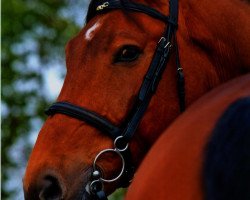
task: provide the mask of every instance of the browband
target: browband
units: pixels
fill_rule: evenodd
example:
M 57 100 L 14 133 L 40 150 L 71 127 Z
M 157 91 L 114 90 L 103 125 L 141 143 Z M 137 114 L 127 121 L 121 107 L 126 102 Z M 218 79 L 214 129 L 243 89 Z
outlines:
M 112 0 L 104 1 L 106 0 L 97 1 L 94 7 L 95 9 L 91 16 L 88 19 L 88 21 L 96 15 L 100 13 L 104 13 L 111 10 L 117 9 L 129 11 L 140 12 L 148 15 L 152 17 L 162 21 L 166 23 L 167 22 L 177 26 L 177 20 L 165 15 L 161 13 L 155 9 L 142 4 L 126 0 Z
M 163 21 L 164 22 L 168 21 L 168 16 L 166 16 L 162 14 L 156 10 L 152 8 L 146 6 L 142 4 L 131 2 L 125 1 L 123 2 L 115 0 L 112 0 L 108 1 L 98 2 L 98 4 L 96 10 L 97 13 L 100 12 L 106 11 L 112 9 L 121 9 L 138 12 L 141 12 L 148 15 L 152 17 Z

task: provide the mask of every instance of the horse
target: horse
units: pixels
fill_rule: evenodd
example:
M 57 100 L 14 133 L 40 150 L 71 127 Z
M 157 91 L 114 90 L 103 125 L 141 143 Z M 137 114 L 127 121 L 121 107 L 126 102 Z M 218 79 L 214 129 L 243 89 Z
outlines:
M 250 195 L 250 135 L 250 73 L 241 78 L 237 78 L 216 88 L 202 97 L 189 107 L 184 114 L 178 117 L 160 137 L 150 150 L 138 170 L 134 180 L 128 191 L 126 199 L 133 200 L 147 199 L 148 200 L 154 199 L 187 200 L 234 200 L 238 199 L 245 200 L 249 199 Z
M 23 181 L 25 199 L 88 199 L 93 198 L 104 199 L 118 187 L 127 187 L 130 183 L 134 173 L 144 156 L 157 139 L 182 111 L 200 97 L 215 87 L 233 78 L 249 72 L 250 60 L 248 55 L 249 45 L 249 6 L 247 2 L 234 0 L 208 1 L 194 1 L 138 0 L 133 1 L 121 0 L 94 0 L 90 3 L 86 20 L 86 24 L 76 37 L 70 40 L 66 46 L 66 62 L 67 72 L 64 83 L 56 103 L 48 109 L 47 114 L 50 115 L 42 127 L 29 159 Z

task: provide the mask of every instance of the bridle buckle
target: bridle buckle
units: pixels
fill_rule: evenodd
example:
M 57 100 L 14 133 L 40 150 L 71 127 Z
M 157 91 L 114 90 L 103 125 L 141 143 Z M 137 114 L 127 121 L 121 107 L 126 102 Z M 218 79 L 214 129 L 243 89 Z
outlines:
M 109 6 L 109 2 L 104 2 L 103 4 L 98 6 L 96 9 L 96 11 L 98 11 L 102 10 L 107 7 Z
M 164 43 L 168 40 L 164 37 L 161 37 L 159 41 L 158 40 L 158 44 L 163 43 Z M 171 42 L 167 42 L 164 46 L 164 48 L 168 48 L 166 47 L 171 48 L 172 48 L 173 44 L 172 46 Z

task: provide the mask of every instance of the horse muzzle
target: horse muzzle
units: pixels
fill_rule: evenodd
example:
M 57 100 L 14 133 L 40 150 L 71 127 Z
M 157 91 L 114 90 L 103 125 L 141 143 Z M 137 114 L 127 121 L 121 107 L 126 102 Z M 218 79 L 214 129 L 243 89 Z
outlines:
M 86 189 L 89 182 L 88 180 L 91 175 L 92 168 L 87 168 L 89 169 L 84 170 L 84 173 L 76 178 L 74 181 L 70 180 L 64 180 L 61 175 L 53 171 L 48 170 L 47 172 L 41 173 L 37 173 L 41 175 L 35 176 L 35 174 L 32 178 L 26 177 L 24 179 L 24 194 L 25 200 L 92 200 L 94 199 L 90 193 Z

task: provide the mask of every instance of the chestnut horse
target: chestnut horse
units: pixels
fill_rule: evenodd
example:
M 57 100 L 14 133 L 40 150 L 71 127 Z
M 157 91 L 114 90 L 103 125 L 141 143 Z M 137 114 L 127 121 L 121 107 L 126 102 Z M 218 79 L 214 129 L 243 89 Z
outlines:
M 172 200 L 226 200 L 246 200 L 250 199 L 250 98 L 250 74 L 243 77 L 233 80 L 213 90 L 204 96 L 187 109 L 185 113 L 176 119 L 153 146 L 143 161 L 127 194 L 127 200 L 163 200 L 167 199 Z M 237 99 L 241 99 L 231 105 L 222 116 L 222 114 L 229 105 Z
M 128 185 L 133 173 L 133 166 L 137 167 L 150 147 L 174 119 L 179 115 L 181 110 L 209 91 L 220 84 L 249 71 L 250 59 L 248 55 L 250 44 L 248 39 L 250 23 L 249 18 L 249 6 L 247 2 L 235 0 L 207 1 L 181 1 L 173 0 L 169 2 L 165 0 L 139 0 L 135 2 L 124 0 L 94 0 L 90 5 L 87 17 L 87 25 L 66 46 L 66 57 L 67 73 L 62 90 L 57 100 L 59 102 L 50 108 L 47 114 L 51 115 L 46 121 L 40 132 L 36 143 L 29 160 L 23 182 L 24 186 L 25 198 L 30 200 L 45 199 L 80 199 L 89 198 L 89 192 L 100 199 L 105 199 L 105 193 L 109 194 L 118 187 Z M 128 140 L 120 140 L 123 132 Z M 182 69 L 185 76 L 185 85 L 184 85 Z M 115 147 L 112 139 L 116 139 Z

